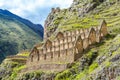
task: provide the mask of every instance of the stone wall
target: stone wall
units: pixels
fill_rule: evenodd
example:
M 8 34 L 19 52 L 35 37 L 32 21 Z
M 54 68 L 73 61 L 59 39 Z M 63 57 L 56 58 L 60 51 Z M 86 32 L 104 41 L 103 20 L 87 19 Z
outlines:
M 49 71 L 53 72 L 53 71 L 57 72 L 65 70 L 67 67 L 68 69 L 69 64 L 37 64 L 39 65 L 34 65 L 23 69 L 22 71 L 21 69 L 21 73 L 24 72 L 28 71 L 29 69 L 29 73 L 31 71 L 37 70 L 41 70 L 46 72 L 46 71 L 50 72 Z
M 34 47 L 31 52 L 29 56 L 29 58 L 27 62 L 27 65 L 31 66 L 40 64 L 60 64 L 71 63 L 78 59 L 79 58 L 83 55 L 83 51 L 87 49 L 91 45 L 95 44 L 96 42 L 100 42 L 101 38 L 105 36 L 106 36 L 107 33 L 107 25 L 105 21 L 103 21 L 101 25 L 98 27 L 96 27 L 92 28 L 94 27 L 87 29 L 83 29 L 72 31 L 67 31 L 63 33 L 62 32 L 58 32 L 58 34 L 57 34 L 55 39 L 52 41 L 51 42 L 48 38 L 45 42 L 40 48 Z M 104 32 L 105 30 L 106 32 Z

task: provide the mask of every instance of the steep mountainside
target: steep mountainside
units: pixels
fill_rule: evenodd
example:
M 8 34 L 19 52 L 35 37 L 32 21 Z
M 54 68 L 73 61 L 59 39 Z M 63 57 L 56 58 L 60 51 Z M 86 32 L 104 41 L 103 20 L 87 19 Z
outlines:
M 50 37 L 50 36 L 52 37 L 50 38 L 55 37 L 50 35 L 54 35 L 56 32 L 60 31 L 64 32 L 63 31 L 69 30 L 67 31 L 81 28 L 87 28 L 92 26 L 94 27 L 99 25 L 100 21 L 105 19 L 108 24 L 108 27 L 112 28 L 111 29 L 115 28 L 113 29 L 117 28 L 118 24 L 119 24 L 119 14 L 120 16 L 119 9 L 119 0 L 74 0 L 71 6 L 67 9 L 63 9 L 59 11 L 59 8 L 55 9 L 52 9 L 51 13 L 48 16 L 45 22 L 45 29 L 44 29 L 45 31 L 44 36 L 46 37 Z M 114 26 L 115 26 L 117 27 L 113 27 Z
M 43 38 L 43 29 L 42 25 L 38 24 L 35 24 L 26 19 L 20 17 L 12 13 L 7 10 L 4 10 L 0 9 L 0 14 L 2 14 L 6 16 L 8 16 L 17 20 L 23 23 L 34 31 L 38 34 L 41 35 L 39 36 Z
M 22 72 L 20 71 L 25 68 L 26 68 L 26 66 L 24 62 L 23 64 L 23 60 L 26 60 L 26 58 L 23 59 L 23 57 L 21 58 L 14 57 L 5 59 L 3 63 L 0 66 L 0 75 L 1 73 L 0 79 L 5 80 L 29 80 L 27 79 L 34 80 L 68 80 L 104 80 L 110 80 L 113 78 L 109 79 L 105 76 L 110 76 L 110 78 L 113 74 L 114 78 L 113 80 L 120 80 L 120 75 L 119 71 L 120 65 L 119 59 L 120 61 L 120 52 L 119 54 L 120 46 L 120 35 L 117 35 L 116 37 L 113 35 L 108 35 L 105 40 L 99 44 L 98 44 L 93 48 L 84 54 L 84 56 L 74 63 L 66 70 L 58 73 L 54 72 L 43 72 L 38 70 L 36 71 L 30 72 L 32 71 Z M 17 56 L 28 56 L 29 53 L 24 52 L 24 53 L 16 55 Z M 114 69 L 113 73 L 111 70 Z M 108 69 L 108 73 L 107 71 Z M 110 72 L 109 70 L 110 69 Z
M 72 64 L 71 64 L 67 70 L 60 72 L 45 72 L 37 70 L 32 72 L 33 71 L 22 72 L 22 69 L 26 68 L 25 64 L 22 64 L 22 62 L 15 62 L 18 61 L 22 61 L 19 59 L 13 62 L 12 58 L 8 58 L 5 60 L 4 61 L 0 67 L 0 74 L 3 76 L 0 76 L 0 79 L 4 80 L 8 79 L 9 80 L 29 80 L 27 79 L 34 80 L 120 80 L 120 51 L 120 4 L 120 0 L 74 0 L 73 3 L 70 8 L 61 10 L 59 8 L 55 9 L 52 9 L 52 11 L 48 16 L 47 20 L 45 22 L 45 38 L 50 37 L 48 38 L 53 39 L 55 34 L 56 33 L 60 31 L 72 30 L 80 28 L 87 28 L 93 26 L 98 26 L 99 23 L 100 25 L 101 20 L 105 19 L 107 23 L 109 33 L 103 40 L 100 44 L 96 44 L 96 45 L 89 49 L 84 53 L 82 57 Z
M 12 55 L 17 53 L 22 50 L 29 49 L 31 49 L 34 44 L 37 43 L 42 40 L 43 32 L 43 27 L 38 25 L 37 26 L 29 21 L 23 19 L 7 11 L 1 10 L 0 11 L 0 62 L 6 57 L 4 56 Z M 30 24 L 32 26 L 29 26 Z M 28 23 L 29 25 L 27 25 Z

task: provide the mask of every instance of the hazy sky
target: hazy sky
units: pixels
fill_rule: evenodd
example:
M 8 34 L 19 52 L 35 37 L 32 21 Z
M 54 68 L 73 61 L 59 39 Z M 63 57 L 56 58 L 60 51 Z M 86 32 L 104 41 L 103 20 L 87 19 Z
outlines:
M 18 15 L 22 17 L 30 20 L 34 23 L 38 23 L 43 25 L 44 24 L 44 20 L 45 20 L 48 14 L 51 10 L 52 7 L 55 7 L 66 8 L 70 6 L 73 0 L 0 0 L 0 8 L 2 9 L 6 9 L 12 12 L 13 13 Z

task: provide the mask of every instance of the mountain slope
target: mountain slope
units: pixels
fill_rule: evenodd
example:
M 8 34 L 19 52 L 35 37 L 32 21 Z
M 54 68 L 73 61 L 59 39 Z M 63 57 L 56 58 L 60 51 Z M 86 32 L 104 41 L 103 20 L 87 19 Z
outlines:
M 25 68 L 25 64 L 21 66 L 12 68 L 14 70 L 10 71 L 13 72 L 12 75 L 10 75 L 6 77 L 1 77 L 3 80 L 7 78 L 7 79 L 22 80 L 22 79 L 26 80 L 30 79 L 45 80 L 120 80 L 120 75 L 119 71 L 120 65 L 120 7 L 119 3 L 120 4 L 119 0 L 74 0 L 74 1 L 72 5 L 71 4 L 72 10 L 71 12 L 71 8 L 62 10 L 59 13 L 55 14 L 49 14 L 53 17 L 49 19 L 49 17 L 47 18 L 50 23 L 46 27 L 46 33 L 50 33 L 50 38 L 53 37 L 56 32 L 61 31 L 71 30 L 81 28 L 87 28 L 93 26 L 98 26 L 101 20 L 105 19 L 107 21 L 108 25 L 108 29 L 109 33 L 100 44 L 96 44 L 93 48 L 89 50 L 78 60 L 71 65 L 67 70 L 60 72 L 56 73 L 46 72 L 38 71 L 40 70 L 34 71 L 32 72 L 28 71 L 24 73 L 21 73 L 21 70 Z M 5 70 L 2 66 L 6 66 L 12 63 L 6 64 L 4 63 L 7 63 L 6 59 L 3 63 L 0 68 L 2 68 L 0 72 L 2 72 L 10 68 L 5 67 Z M 78 10 L 80 7 L 83 12 L 79 13 L 79 17 L 78 14 Z M 93 9 L 92 4 L 94 4 L 96 5 Z M 5 76 L 9 74 L 3 74 Z M 92 6 L 87 6 L 88 4 Z
M 34 30 L 24 23 L 18 20 L 18 19 L 11 16 L 9 16 L 0 12 L 0 57 L 1 55 L 0 60 L 1 61 L 6 57 L 4 56 L 12 55 L 18 53 L 18 52 L 23 50 L 32 48 L 32 47 L 34 44 L 40 42 L 38 41 L 42 41 L 42 36 L 41 37 L 38 33 L 37 34 Z M 44 30 L 40 31 L 42 32 Z M 44 33 L 40 34 L 42 35 Z M 41 27 L 39 28 L 42 29 Z M 37 27 L 36 30 L 37 32 Z
M 106 20 L 107 24 L 108 22 L 108 27 L 110 27 L 110 29 L 108 30 L 115 28 L 113 29 L 117 28 L 112 26 L 118 26 L 119 22 L 119 14 L 120 16 L 119 10 L 120 12 L 119 6 L 120 8 L 119 4 L 120 2 L 115 0 L 74 0 L 70 7 L 67 9 L 63 9 L 59 11 L 61 12 L 55 12 L 51 11 L 51 12 L 47 18 L 46 21 L 46 25 L 48 26 L 45 26 L 45 35 L 43 36 L 51 37 L 49 36 L 53 37 L 53 36 L 56 32 L 63 31 L 61 32 L 68 30 L 68 31 L 71 30 L 83 28 L 88 28 L 92 26 L 94 27 L 98 26 L 101 20 Z
M 0 9 L 0 14 L 2 14 L 6 16 L 8 16 L 12 18 L 16 19 L 21 22 L 23 23 L 30 28 L 40 35 L 40 37 L 44 38 L 43 37 L 43 29 L 42 25 L 38 24 L 34 24 L 28 20 L 20 17 L 12 13 L 7 10 L 4 10 Z

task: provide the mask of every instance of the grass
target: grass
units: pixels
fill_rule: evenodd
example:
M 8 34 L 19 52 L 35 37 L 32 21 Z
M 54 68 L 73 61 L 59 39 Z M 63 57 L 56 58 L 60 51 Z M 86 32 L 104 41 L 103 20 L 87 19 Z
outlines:
M 14 55 L 18 53 L 20 51 L 27 49 L 31 49 L 34 44 L 40 42 L 42 40 L 38 34 L 36 33 L 26 25 L 23 23 L 15 19 L 13 19 L 10 17 L 8 17 L 2 14 L 0 14 L 0 53 L 4 55 L 4 58 L 9 55 Z M 2 58 L 1 56 L 0 59 Z
M 26 65 L 25 65 L 27 57 L 26 60 L 24 57 L 23 59 L 22 56 L 25 57 L 29 56 L 28 55 L 28 52 L 22 52 L 24 53 L 20 53 L 17 55 L 15 56 L 21 56 L 22 57 L 21 58 L 15 58 L 13 57 L 14 58 L 9 58 L 5 59 L 1 65 L 0 64 L 0 68 L 3 68 L 7 71 L 9 71 L 9 76 L 6 72 L 5 75 L 7 76 L 3 77 L 3 80 L 5 79 L 6 80 L 15 80 L 15 78 L 19 75 L 20 71 L 24 69 L 25 67 L 26 69 Z M 0 71 L 1 71 L 1 70 L 0 69 Z M 3 76 L 4 76 L 4 75 L 3 74 Z
M 95 27 L 100 25 L 100 23 L 104 18 L 108 24 L 109 30 L 112 31 L 112 32 L 117 34 L 120 33 L 120 25 L 119 27 L 120 23 L 120 12 L 119 14 L 120 8 L 119 8 L 120 6 L 118 4 L 114 4 L 109 7 L 110 6 L 107 6 L 105 2 L 103 3 L 98 6 L 92 11 L 90 13 L 86 13 L 88 14 L 84 16 L 86 17 L 82 17 L 80 18 L 76 15 L 78 15 L 77 11 L 71 12 L 73 13 L 69 12 L 68 13 L 68 9 L 63 15 L 62 11 L 58 14 L 63 17 L 61 18 L 63 19 L 61 19 L 59 24 L 57 28 L 59 28 L 56 30 L 61 31 L 68 31 L 78 29 L 84 28 L 88 28 L 92 26 L 94 27 L 95 25 Z M 55 18 L 55 20 L 59 21 L 56 19 L 56 17 L 58 17 L 56 14 Z M 116 1 L 110 1 L 110 3 L 114 2 Z M 83 0 L 82 2 L 84 4 L 85 4 Z M 67 17 L 65 20 L 64 17 Z M 115 26 L 117 27 L 112 27 Z
M 83 71 L 77 75 L 75 79 L 78 80 L 82 80 L 83 79 L 84 80 L 86 76 L 86 72 L 87 73 L 85 69 L 84 71 Z
M 92 65 L 90 65 L 88 73 L 92 73 L 93 70 L 98 67 L 98 63 L 97 62 L 93 62 L 95 63 L 92 63 Z
M 19 75 L 18 75 L 16 79 L 19 80 L 23 79 L 26 80 L 30 79 L 31 80 L 34 78 L 38 79 L 36 80 L 41 79 L 41 77 L 44 73 L 40 71 L 33 71 L 35 72 L 22 73 Z
M 119 75 L 116 79 L 116 80 L 120 80 L 120 76 Z
M 19 65 L 13 69 L 12 74 L 9 78 L 10 80 L 14 80 L 19 74 L 18 75 L 19 71 L 20 71 L 25 68 L 26 68 L 26 65 L 21 65 L 23 66 Z
M 113 65 L 110 64 L 112 63 L 108 61 L 115 56 L 117 54 L 119 54 L 119 49 L 120 51 L 119 47 L 116 51 L 112 52 L 112 56 L 108 57 L 110 56 L 106 53 L 110 52 L 108 51 L 118 44 L 120 44 L 120 37 L 118 36 L 114 37 L 109 35 L 109 36 L 106 37 L 109 38 L 103 41 L 105 42 L 100 45 L 96 45 L 96 46 L 97 47 L 93 48 L 85 54 L 84 53 L 85 58 L 86 56 L 88 60 L 93 59 L 95 60 L 92 60 L 91 64 L 84 68 L 84 70 L 80 71 L 79 69 L 80 65 L 81 65 L 79 61 L 75 62 L 75 63 L 72 67 L 72 68 L 66 70 L 60 73 L 58 73 L 55 79 L 58 80 L 80 80 L 84 79 L 86 80 L 90 80 L 90 75 L 95 73 L 99 71 L 100 70 L 101 70 L 100 66 L 108 67 Z M 98 62 L 97 63 L 99 57 L 100 57 L 102 56 L 106 56 L 105 60 L 99 65 Z M 98 55 L 96 55 L 96 58 L 94 57 L 96 50 Z
M 69 78 L 73 73 L 68 70 L 66 70 L 63 72 L 58 74 L 55 78 L 55 80 L 71 80 Z
M 25 52 L 27 51 L 20 53 L 16 54 L 19 56 L 23 56 L 28 57 L 30 52 L 29 51 Z
M 54 21 L 55 22 L 51 24 L 57 24 L 58 26 L 58 30 L 65 31 L 73 30 L 83 28 L 88 28 L 92 26 L 99 26 L 101 21 L 104 19 L 107 21 L 108 25 L 108 27 L 109 31 L 113 31 L 111 32 L 113 33 L 106 37 L 106 39 L 101 43 L 96 45 L 96 47 L 88 51 L 84 56 L 87 57 L 88 61 L 89 59 L 90 61 L 88 66 L 84 66 L 84 69 L 82 70 L 79 69 L 81 65 L 80 62 L 75 62 L 75 64 L 70 68 L 64 71 L 57 74 L 55 78 L 55 80 L 83 80 L 81 79 L 89 80 L 89 76 L 93 73 L 94 73 L 100 70 L 100 66 L 108 67 L 111 66 L 111 62 L 109 62 L 110 59 L 114 57 L 114 55 L 119 54 L 119 49 L 116 51 L 112 52 L 112 56 L 110 56 L 110 58 L 108 53 L 110 49 L 111 49 L 118 44 L 120 44 L 120 38 L 118 37 L 113 38 L 112 34 L 120 34 L 120 17 L 119 19 L 120 14 L 120 12 L 119 14 L 120 9 L 114 10 L 118 7 L 120 7 L 119 5 L 113 4 L 110 8 L 109 6 L 105 6 L 105 4 L 100 4 L 97 8 L 90 13 L 88 13 L 85 17 L 79 18 L 75 15 L 77 14 L 75 10 L 73 13 L 67 12 L 69 11 L 63 12 L 62 11 L 59 15 L 60 17 L 59 19 L 57 15 L 53 16 L 55 17 Z M 100 64 L 97 63 L 99 57 L 103 57 L 101 56 L 106 56 L 105 60 Z M 49 30 L 55 27 L 52 26 L 51 28 L 50 25 L 48 30 Z M 95 52 L 97 49 L 97 55 L 94 54 L 94 50 Z M 64 17 L 67 17 L 65 20 Z M 98 10 L 98 12 L 95 11 Z M 115 14 L 116 16 L 114 16 Z M 116 14 L 117 12 L 117 15 Z M 116 27 L 113 27 L 114 26 Z M 91 60 L 92 59 L 94 60 Z
M 101 21 L 104 19 L 107 21 L 108 25 L 108 28 L 110 32 L 111 30 L 111 34 L 107 36 L 106 37 L 100 44 L 96 44 L 95 48 L 91 49 L 87 52 L 86 53 L 83 57 L 88 59 L 88 62 L 85 63 L 90 63 L 86 66 L 82 66 L 85 68 L 83 70 L 79 69 L 81 68 L 81 64 L 80 60 L 76 61 L 72 66 L 72 67 L 62 72 L 56 74 L 55 79 L 56 80 L 82 80 L 82 79 L 86 80 L 90 80 L 89 77 L 92 74 L 97 74 L 97 72 L 101 70 L 101 66 L 106 67 L 112 66 L 110 60 L 111 59 L 120 52 L 120 48 L 114 51 L 112 51 L 112 56 L 109 56 L 109 50 L 111 50 L 120 43 L 120 36 L 116 36 L 116 34 L 120 34 L 120 12 L 119 14 L 120 9 L 120 5 L 118 4 L 119 5 L 114 4 L 110 6 L 106 6 L 106 4 L 105 3 L 101 4 L 95 9 L 89 13 L 84 17 L 80 18 L 78 18 L 76 10 L 75 9 L 73 13 L 67 11 L 69 10 L 64 10 L 59 13 L 59 15 L 54 15 L 55 19 L 54 18 L 54 22 L 50 23 L 54 25 L 54 24 L 58 25 L 58 30 L 65 31 L 73 30 L 83 28 L 88 28 L 92 26 L 99 26 Z M 30 73 L 26 73 L 25 75 L 22 76 L 25 76 L 29 74 L 29 78 L 31 78 L 38 74 L 39 72 L 38 73 L 34 72 Z M 16 76 L 16 71 L 18 71 L 24 68 L 24 65 L 22 68 L 22 66 L 17 69 L 13 70 L 15 71 L 13 75 L 12 74 L 12 78 Z M 104 56 L 105 58 L 101 64 L 98 64 L 98 62 L 99 58 L 103 58 Z M 53 26 L 48 26 L 48 30 L 49 30 L 55 27 Z M 18 54 L 24 56 L 28 56 L 28 54 Z M 97 51 L 97 55 L 93 52 Z M 82 5 L 77 5 L 80 6 Z M 41 76 L 40 74 L 39 77 Z M 114 0 L 110 0 L 112 1 Z M 116 14 L 117 12 L 117 16 Z M 65 18 L 66 16 L 66 20 Z M 60 64 L 62 64 L 61 62 Z M 119 80 L 119 76 L 118 79 Z

